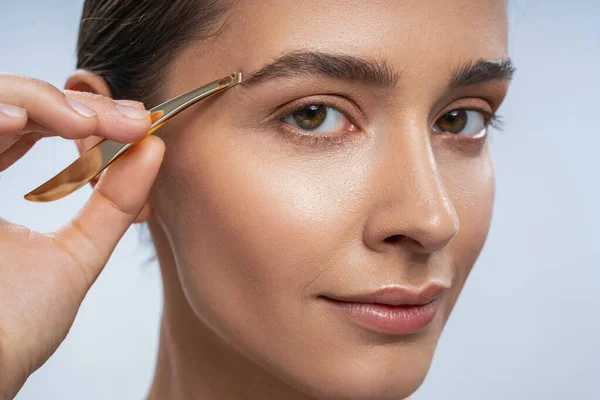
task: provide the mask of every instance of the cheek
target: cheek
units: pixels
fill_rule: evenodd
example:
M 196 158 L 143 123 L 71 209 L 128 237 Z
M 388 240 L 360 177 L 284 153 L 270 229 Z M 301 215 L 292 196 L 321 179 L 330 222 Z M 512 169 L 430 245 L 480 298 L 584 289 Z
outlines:
M 439 162 L 440 168 L 448 194 L 451 198 L 460 222 L 460 228 L 458 233 L 447 249 L 451 256 L 455 272 L 455 280 L 452 291 L 447 298 L 450 308 L 452 308 L 486 241 L 491 222 L 495 190 L 495 182 L 493 166 L 489 152 L 489 148 L 487 144 L 476 157 L 469 157 L 450 155 L 443 157 L 443 161 Z
M 164 162 L 160 185 L 159 213 L 171 242 L 187 299 L 200 317 L 228 319 L 221 324 L 230 324 L 229 329 L 245 325 L 247 329 L 272 325 L 272 330 L 298 329 L 289 313 L 300 315 L 310 285 L 343 249 L 360 228 L 357 218 L 365 214 L 356 210 L 363 201 L 360 196 L 367 192 L 360 188 L 368 182 L 367 172 L 351 168 L 358 163 L 347 156 L 318 156 L 296 155 L 282 143 L 265 133 L 261 136 L 214 127 L 220 134 L 219 138 L 188 135 L 189 141 L 172 142 Z

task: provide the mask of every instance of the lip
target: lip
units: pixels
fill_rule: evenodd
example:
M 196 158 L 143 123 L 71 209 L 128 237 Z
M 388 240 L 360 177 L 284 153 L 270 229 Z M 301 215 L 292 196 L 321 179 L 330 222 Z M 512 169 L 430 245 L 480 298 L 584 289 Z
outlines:
M 415 333 L 423 329 L 432 322 L 438 311 L 443 296 L 449 288 L 435 284 L 431 284 L 422 289 L 413 289 L 402 287 L 388 287 L 373 292 L 354 295 L 325 295 L 319 296 L 334 308 L 337 312 L 341 311 L 343 315 L 359 326 L 377 332 L 398 335 L 405 335 Z

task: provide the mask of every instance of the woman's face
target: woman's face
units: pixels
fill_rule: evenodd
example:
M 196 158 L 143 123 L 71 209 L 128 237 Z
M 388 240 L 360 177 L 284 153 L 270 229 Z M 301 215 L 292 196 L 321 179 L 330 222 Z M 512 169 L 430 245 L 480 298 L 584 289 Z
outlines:
M 161 134 L 168 146 L 164 163 L 150 198 L 154 214 L 150 224 L 155 238 L 163 269 L 169 269 L 178 283 L 165 281 L 167 295 L 180 287 L 188 306 L 203 326 L 255 363 L 308 395 L 332 398 L 396 398 L 410 395 L 424 381 L 438 338 L 487 236 L 494 194 L 494 180 L 485 127 L 505 96 L 511 69 L 500 61 L 507 58 L 507 26 L 504 0 L 356 1 L 240 1 L 226 14 L 222 28 L 214 38 L 189 44 L 171 65 L 165 96 L 173 96 L 240 70 L 246 82 L 189 109 L 166 126 Z M 373 317 L 352 317 L 334 300 L 396 287 L 398 303 L 423 302 L 440 293 L 439 305 L 388 307 L 397 318 Z

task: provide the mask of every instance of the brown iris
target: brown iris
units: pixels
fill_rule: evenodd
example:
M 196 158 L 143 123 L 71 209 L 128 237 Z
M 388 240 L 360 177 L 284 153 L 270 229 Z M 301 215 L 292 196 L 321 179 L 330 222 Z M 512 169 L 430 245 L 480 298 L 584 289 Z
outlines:
M 310 105 L 299 110 L 294 112 L 292 115 L 294 119 L 300 128 L 304 129 L 309 130 L 315 129 L 322 125 L 325 120 L 327 115 L 327 111 L 325 106 L 321 105 Z
M 455 110 L 448 113 L 439 119 L 436 124 L 441 132 L 455 133 L 459 133 L 463 131 L 467 125 L 468 119 L 467 110 Z

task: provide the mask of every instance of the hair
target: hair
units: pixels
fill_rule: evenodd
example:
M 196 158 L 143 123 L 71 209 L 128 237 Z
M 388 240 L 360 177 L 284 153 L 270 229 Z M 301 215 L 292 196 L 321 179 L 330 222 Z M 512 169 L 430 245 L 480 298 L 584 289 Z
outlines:
M 85 0 L 80 24 L 77 48 L 77 68 L 87 70 L 105 78 L 113 98 L 138 100 L 144 102 L 147 107 L 157 105 L 161 96 L 161 87 L 156 83 L 162 81 L 170 63 L 189 41 L 202 40 L 215 35 L 215 27 L 230 4 L 228 0 L 147 0 L 143 1 L 131 0 Z

